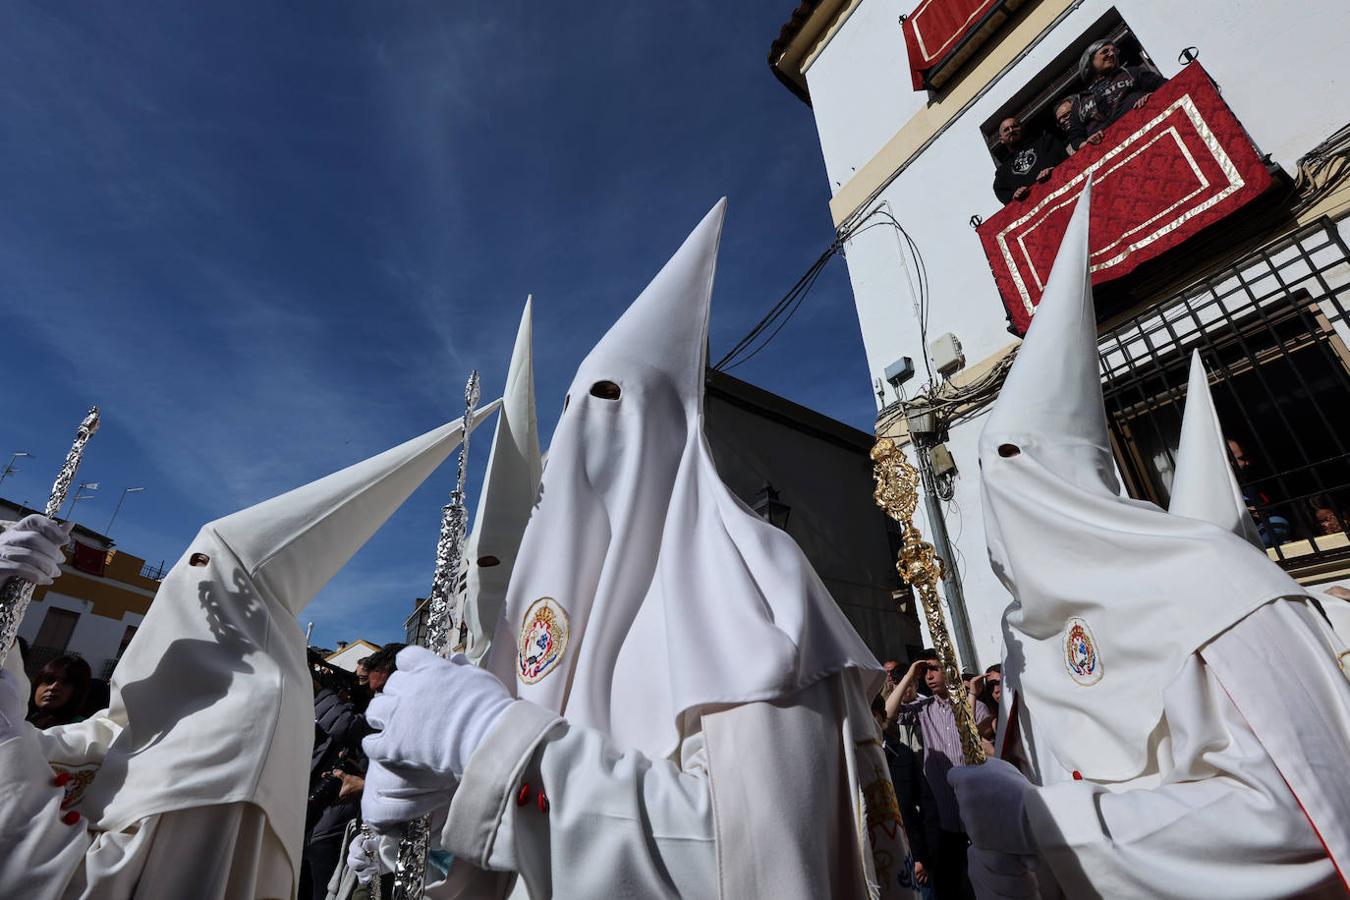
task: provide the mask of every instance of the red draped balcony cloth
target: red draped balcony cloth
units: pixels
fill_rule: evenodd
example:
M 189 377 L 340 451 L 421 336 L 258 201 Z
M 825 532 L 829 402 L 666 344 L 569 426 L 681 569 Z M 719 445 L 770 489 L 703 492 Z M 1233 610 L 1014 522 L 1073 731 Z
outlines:
M 104 576 L 107 560 L 107 551 L 87 545 L 76 541 L 73 546 L 70 562 L 73 567 L 83 572 L 100 576 Z
M 1079 193 L 1090 176 L 1094 182 L 1090 238 L 1090 261 L 1093 285 L 1119 278 L 1229 215 L 1262 194 L 1271 185 L 1271 176 L 1259 154 L 1201 66 L 1193 62 L 1151 96 L 1144 108 L 1131 111 L 1107 129 L 1101 144 L 1089 144 L 1057 167 L 1049 181 L 1032 186 L 1026 199 L 1011 202 L 977 228 L 1014 331 L 1024 334 L 1040 296 Z
M 920 0 L 918 6 L 904 20 L 903 26 L 914 91 L 940 87 L 1003 23 L 1014 10 L 1021 6 L 1024 0 Z

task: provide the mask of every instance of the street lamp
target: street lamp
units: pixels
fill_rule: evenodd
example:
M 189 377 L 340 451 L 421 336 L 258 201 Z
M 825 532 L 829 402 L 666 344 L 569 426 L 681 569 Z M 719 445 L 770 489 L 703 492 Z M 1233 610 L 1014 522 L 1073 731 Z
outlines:
M 9 462 L 3 469 L 0 469 L 0 484 L 7 477 L 12 474 L 16 474 L 19 470 L 15 468 L 14 463 L 20 458 L 33 458 L 31 453 L 24 451 L 18 451 L 14 453 Z
M 82 500 L 89 499 L 89 495 L 95 493 L 99 488 L 99 483 L 95 482 L 85 482 L 78 485 L 77 490 L 72 498 L 67 518 L 73 520 L 75 509 L 75 505 Z
M 752 510 L 761 518 L 778 528 L 785 530 L 791 511 L 791 506 L 780 501 L 778 491 L 774 489 L 771 483 L 766 479 L 751 505 Z
M 111 528 L 126 497 L 130 493 L 144 492 L 145 487 L 126 487 L 123 491 L 105 529 L 104 534 L 106 536 L 110 535 Z

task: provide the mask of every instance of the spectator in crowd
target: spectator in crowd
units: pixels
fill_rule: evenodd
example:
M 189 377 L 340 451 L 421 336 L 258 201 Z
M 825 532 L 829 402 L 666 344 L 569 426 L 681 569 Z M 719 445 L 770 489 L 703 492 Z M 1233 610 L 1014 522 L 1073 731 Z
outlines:
M 935 799 L 940 829 L 935 845 L 929 848 L 930 866 L 926 866 L 939 900 L 973 898 L 973 892 L 967 874 L 967 852 L 969 841 L 964 831 L 955 795 L 947 781 L 947 773 L 951 768 L 965 765 L 951 695 L 945 675 L 936 661 L 936 651 L 926 649 L 914 663 L 886 702 L 887 717 L 896 716 L 902 725 L 918 726 L 923 740 L 923 771 L 925 780 Z M 904 700 L 921 679 L 931 691 L 931 696 Z M 973 703 L 974 719 L 978 722 L 991 715 L 983 703 L 977 700 Z
M 80 711 L 89 690 L 92 678 L 90 667 L 81 657 L 70 655 L 62 655 L 48 661 L 33 680 L 34 689 L 30 703 L 27 719 L 40 730 L 81 720 Z
M 893 660 L 888 660 L 883 663 L 883 669 L 885 673 L 885 680 L 882 689 L 882 698 L 884 699 L 896 686 L 898 682 L 897 676 L 899 672 L 900 666 L 899 661 Z
M 1069 134 L 1074 130 L 1078 112 L 1078 104 L 1076 96 L 1064 97 L 1057 103 L 1054 109 L 1054 117 L 1060 132 L 1064 139 L 1066 155 L 1072 156 L 1078 148 L 1070 143 L 1068 139 Z
M 1248 485 L 1254 473 L 1253 458 L 1246 453 L 1244 447 L 1237 439 L 1228 438 L 1227 443 L 1234 464 L 1235 474 L 1242 488 L 1243 497 L 1249 511 L 1257 525 L 1258 533 L 1263 545 L 1268 548 L 1276 546 L 1290 540 L 1293 527 L 1285 516 L 1271 513 L 1272 500 L 1267 494 Z
M 354 678 L 348 686 L 342 673 L 326 668 L 313 673 L 315 693 L 315 743 L 311 765 L 310 795 L 299 899 L 324 900 L 330 878 L 344 852 L 343 835 L 348 822 L 358 816 L 365 764 L 360 742 L 371 730 L 346 696 L 348 687 L 355 689 Z
M 1031 139 L 1026 138 L 1023 123 L 1015 116 L 1010 116 L 1000 123 L 998 131 L 998 145 L 995 151 L 996 161 L 996 173 L 992 188 L 1001 203 L 1025 199 L 1032 184 L 1045 181 L 1050 177 L 1055 166 L 1067 158 L 1063 142 L 1047 130 Z
M 1309 504 L 1312 510 L 1313 521 L 1317 535 L 1326 536 L 1340 533 L 1346 530 L 1344 523 L 1334 506 L 1325 495 L 1319 495 L 1310 499 Z
M 371 731 L 362 712 L 373 695 L 379 694 L 397 667 L 393 662 L 403 644 L 386 644 L 382 649 L 358 660 L 350 703 L 334 691 L 330 700 L 325 694 L 325 688 L 318 688 L 315 697 L 315 761 L 312 768 L 317 780 L 311 787 L 311 825 L 305 839 L 305 875 L 310 893 L 302 886 L 298 896 L 324 900 L 329 880 L 342 861 L 347 845 L 347 825 L 360 815 L 360 800 L 365 789 L 366 757 L 360 748 L 360 740 Z M 320 759 L 319 748 L 325 733 L 333 738 L 326 745 L 332 752 Z M 388 892 L 393 882 L 393 875 L 380 878 Z
M 987 668 L 985 673 L 981 676 L 973 695 L 976 701 L 989 712 L 984 718 L 977 718 L 976 723 L 987 756 L 994 755 L 994 741 L 997 723 L 998 710 L 1001 699 L 1001 664 L 994 664 Z
M 901 816 L 915 861 L 915 881 L 924 890 L 930 886 L 929 868 L 931 864 L 929 848 L 937 838 L 940 830 L 935 801 L 924 780 L 922 768 L 922 740 L 918 728 L 912 725 L 901 725 L 896 714 L 888 715 L 885 699 L 899 687 L 893 676 L 899 664 L 892 661 L 887 670 L 887 683 L 882 694 L 873 700 L 872 711 L 882 737 L 882 743 Z M 901 703 L 914 701 L 918 694 L 912 683 L 900 699 Z
M 371 694 L 376 694 L 381 692 L 390 675 L 396 670 L 395 659 L 399 651 L 403 649 L 405 645 L 401 643 L 391 643 L 386 645 L 380 650 L 366 658 L 367 678 L 367 684 Z
M 1070 147 L 1079 148 L 1085 143 L 1099 144 L 1107 128 L 1132 109 L 1142 108 L 1147 102 L 1151 93 L 1165 83 L 1165 78 L 1145 66 L 1123 66 L 1120 61 L 1119 48 L 1111 41 L 1096 41 L 1087 48 L 1080 60 L 1079 75 L 1087 89 L 1078 99 L 1077 109 L 1068 138 Z
M 330 798 L 313 825 L 304 849 L 305 863 L 311 883 L 311 896 L 316 900 L 325 900 L 330 879 L 342 860 L 346 846 L 344 839 L 348 824 L 359 817 L 366 761 L 358 749 L 344 748 L 336 766 L 325 774 L 326 793 Z

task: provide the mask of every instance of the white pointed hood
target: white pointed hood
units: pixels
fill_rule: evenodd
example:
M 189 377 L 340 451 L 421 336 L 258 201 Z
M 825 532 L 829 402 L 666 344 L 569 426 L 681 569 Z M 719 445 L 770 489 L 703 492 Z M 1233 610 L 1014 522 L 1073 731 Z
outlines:
M 95 829 L 114 831 L 151 814 L 244 801 L 260 806 L 298 873 L 313 732 L 313 694 L 304 634 L 295 616 L 461 441 L 462 425 L 457 420 L 356 465 L 204 526 L 163 581 L 148 613 L 111 677 L 109 709 L 87 721 L 48 731 L 44 738 L 50 762 L 93 777 L 74 804 Z
M 1258 606 L 1279 596 L 1303 594 L 1295 582 L 1239 538 L 1208 523 L 1167 514 L 1153 504 L 1120 497 L 1108 440 L 1100 381 L 1095 319 L 1088 268 L 1089 189 L 1084 189 L 1064 238 L 1036 315 L 980 437 L 980 463 L 986 534 L 992 568 L 1015 598 L 1004 614 L 1005 678 L 1036 727 L 1027 737 L 1039 779 L 1055 781 L 1076 770 L 1090 780 L 1119 782 L 1151 771 L 1158 744 L 1164 737 L 1162 692 L 1190 653 Z
M 1228 458 L 1226 443 L 1209 388 L 1208 379 L 1198 351 L 1194 351 L 1191 360 L 1188 387 L 1169 506 L 1170 513 L 1209 522 L 1246 540 L 1265 553 L 1254 521 L 1247 507 Z
M 476 663 L 485 656 L 504 606 L 507 589 L 527 523 L 537 499 L 542 467 L 536 412 L 532 349 L 532 298 L 526 299 L 508 371 L 501 410 L 499 415 L 471 535 L 467 541 L 465 557 L 469 564 L 465 613 L 467 629 L 466 655 Z
M 874 674 L 880 668 L 789 536 L 757 517 L 731 494 L 718 477 L 702 428 L 709 305 L 725 202 L 712 209 L 658 275 L 584 360 L 573 382 L 548 454 L 538 505 L 526 531 L 487 666 L 526 699 L 563 713 L 571 722 L 608 732 L 620 746 L 664 758 L 678 748 L 681 721 L 709 706 L 779 698 L 850 666 Z

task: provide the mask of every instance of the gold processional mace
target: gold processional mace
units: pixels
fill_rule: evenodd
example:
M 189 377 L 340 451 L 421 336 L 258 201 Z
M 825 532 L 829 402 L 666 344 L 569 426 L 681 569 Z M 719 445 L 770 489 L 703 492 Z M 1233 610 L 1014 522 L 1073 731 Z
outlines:
M 936 586 L 943 575 L 943 561 L 938 558 L 932 545 L 924 540 L 913 520 L 919 497 L 919 479 L 917 471 L 893 439 L 882 436 L 870 452 L 876 483 L 874 501 L 902 527 L 902 546 L 896 566 L 901 579 L 918 593 L 935 650 L 954 698 L 953 707 L 965 763 L 969 765 L 982 764 L 986 758 L 976 726 Z

